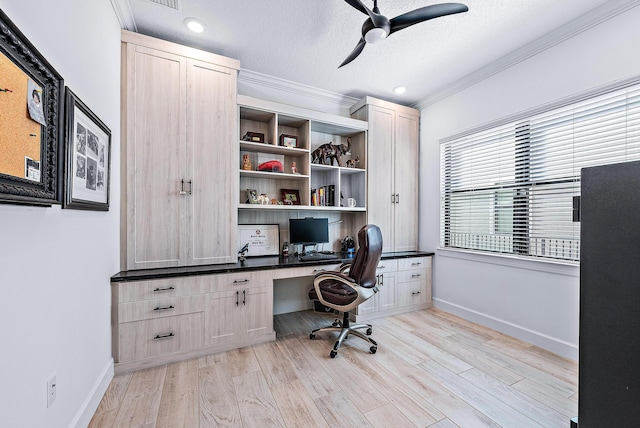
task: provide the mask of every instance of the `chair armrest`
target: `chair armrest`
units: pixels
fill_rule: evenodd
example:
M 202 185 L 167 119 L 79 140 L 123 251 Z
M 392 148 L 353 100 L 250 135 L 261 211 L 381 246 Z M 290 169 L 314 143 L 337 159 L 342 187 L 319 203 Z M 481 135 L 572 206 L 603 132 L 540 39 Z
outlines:
M 343 273 L 349 270 L 351 266 L 352 263 L 350 262 L 346 262 L 342 264 L 338 267 L 339 272 Z
M 313 285 L 318 299 L 323 305 L 342 311 L 349 311 L 354 308 L 362 302 L 373 296 L 378 291 L 377 287 L 366 288 L 361 286 L 353 279 L 347 275 L 336 271 L 315 274 Z M 320 288 L 320 283 L 327 280 L 337 281 L 354 290 L 357 294 L 356 299 L 350 304 L 346 306 L 338 306 L 325 301 Z

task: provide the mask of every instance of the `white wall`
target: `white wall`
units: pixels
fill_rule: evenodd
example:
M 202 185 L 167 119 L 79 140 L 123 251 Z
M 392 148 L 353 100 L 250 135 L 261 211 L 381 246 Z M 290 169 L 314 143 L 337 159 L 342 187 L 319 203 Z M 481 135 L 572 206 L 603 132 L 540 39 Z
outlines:
M 499 73 L 422 110 L 421 126 L 420 183 L 420 246 L 422 250 L 436 251 L 439 244 L 439 140 L 512 114 L 538 106 L 616 81 L 640 74 L 640 56 L 634 54 L 640 44 L 640 7 L 636 7 Z M 479 262 L 447 257 L 440 251 L 434 259 L 434 293 L 435 305 L 473 320 L 509 333 L 566 356 L 577 359 L 579 300 L 579 279 L 576 269 L 560 269 L 561 273 L 547 273 L 518 266 L 514 267 L 483 263 L 492 260 L 491 256 Z
M 0 425 L 7 427 L 51 427 L 86 426 L 111 378 L 113 369 L 110 333 L 110 276 L 119 271 L 119 157 L 120 28 L 109 0 L 0 0 L 0 7 L 65 80 L 67 84 L 112 131 L 111 207 L 109 212 L 62 210 L 60 206 L 46 208 L 0 204 L 0 289 L 2 296 L 0 315 Z M 58 396 L 51 408 L 47 408 L 46 382 L 52 374 L 57 374 Z

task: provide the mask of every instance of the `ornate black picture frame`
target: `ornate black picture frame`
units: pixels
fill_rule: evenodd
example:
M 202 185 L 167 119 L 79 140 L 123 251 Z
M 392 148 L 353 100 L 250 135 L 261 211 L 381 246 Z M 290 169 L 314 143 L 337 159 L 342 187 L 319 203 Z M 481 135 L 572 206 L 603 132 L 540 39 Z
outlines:
M 45 125 L 37 124 L 39 132 L 21 135 L 22 131 L 18 132 L 18 138 L 40 138 L 39 160 L 24 156 L 25 174 L 8 174 L 0 170 L 0 203 L 8 203 L 47 206 L 61 203 L 62 193 L 62 172 L 60 154 L 63 131 L 62 122 L 64 80 L 11 21 L 1 9 L 0 11 L 0 58 L 7 64 L 11 63 L 25 75 L 18 73 L 26 88 L 27 80 L 30 87 L 36 88 L 39 95 L 41 120 Z M 9 102 L 9 96 L 16 96 L 12 99 L 17 111 L 21 114 L 24 105 L 24 117 L 28 117 L 31 109 L 27 107 L 27 93 L 15 93 L 9 88 L 3 87 L 0 95 L 7 96 L 5 101 Z M 0 147 L 20 147 L 10 121 L 0 129 Z M 0 150 L 0 157 L 7 155 Z M 20 153 L 16 160 L 20 161 Z
M 65 188 L 62 208 L 103 211 L 109 211 L 111 148 L 111 131 L 67 86 L 65 99 Z

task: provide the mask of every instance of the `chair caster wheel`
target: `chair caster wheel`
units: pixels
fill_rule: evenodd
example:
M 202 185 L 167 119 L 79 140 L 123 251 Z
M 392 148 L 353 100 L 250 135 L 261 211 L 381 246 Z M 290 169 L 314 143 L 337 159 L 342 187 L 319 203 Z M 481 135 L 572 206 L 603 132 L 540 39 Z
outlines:
M 333 350 L 332 350 L 329 355 L 330 355 L 331 358 L 335 358 L 335 357 L 337 354 L 337 352 Z
M 371 354 L 375 354 L 377 351 L 377 346 L 371 346 L 370 349 Z
M 315 334 L 311 333 L 309 336 L 310 339 L 313 340 L 316 338 Z
M 372 333 L 372 329 L 370 328 L 369 327 L 366 331 L 366 335 L 371 335 Z

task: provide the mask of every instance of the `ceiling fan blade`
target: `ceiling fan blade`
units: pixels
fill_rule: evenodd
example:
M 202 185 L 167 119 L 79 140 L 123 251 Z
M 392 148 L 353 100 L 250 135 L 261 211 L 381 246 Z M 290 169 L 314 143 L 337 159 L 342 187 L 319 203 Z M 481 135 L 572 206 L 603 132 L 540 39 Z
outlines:
M 380 28 L 378 27 L 383 27 L 388 24 L 388 19 L 382 15 L 374 11 L 369 8 L 364 4 L 363 4 L 361 0 L 345 0 L 348 4 L 360 11 L 369 16 L 371 20 L 375 27 Z
M 369 14 L 367 10 L 368 8 L 359 0 L 345 0 L 346 4 L 347 3 L 356 9 L 360 11 L 366 15 L 370 15 Z
M 340 68 L 345 65 L 346 65 L 351 62 L 361 53 L 364 48 L 366 44 L 366 41 L 362 37 L 354 49 L 338 68 Z
M 458 13 L 467 12 L 468 8 L 466 5 L 458 3 L 443 3 L 441 4 L 431 5 L 414 10 L 390 19 L 390 26 L 391 24 L 390 34 L 408 27 L 415 24 L 431 19 Z

